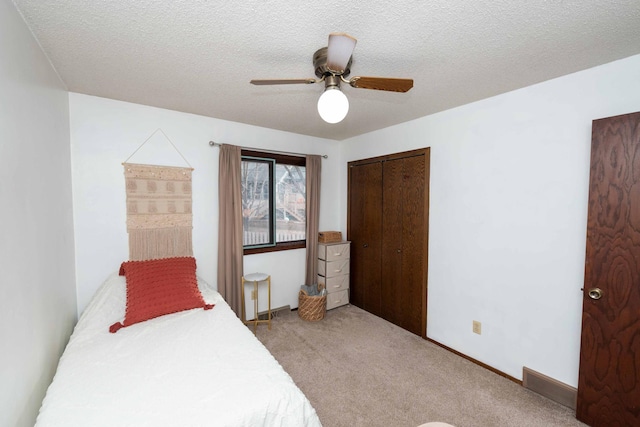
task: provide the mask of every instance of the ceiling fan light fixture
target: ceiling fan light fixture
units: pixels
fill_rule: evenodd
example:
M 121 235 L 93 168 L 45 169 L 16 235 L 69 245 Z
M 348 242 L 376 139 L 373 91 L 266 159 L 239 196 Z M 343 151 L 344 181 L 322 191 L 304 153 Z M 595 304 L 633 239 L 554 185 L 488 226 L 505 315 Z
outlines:
M 338 123 L 346 117 L 349 109 L 349 101 L 345 94 L 336 86 L 328 86 L 318 100 L 317 107 L 319 115 L 325 122 L 333 124 Z
M 317 105 L 318 113 L 325 122 L 332 124 L 338 123 L 346 117 L 349 109 L 349 102 L 346 96 L 340 89 L 341 83 L 345 83 L 354 88 L 399 92 L 406 92 L 413 87 L 413 79 L 407 79 L 380 77 L 370 77 L 358 76 L 347 79 L 351 72 L 352 56 L 357 40 L 353 37 L 345 33 L 330 33 L 328 42 L 328 46 L 317 49 L 312 58 L 312 62 L 317 79 L 313 78 L 307 79 L 273 79 L 251 80 L 250 84 L 259 85 L 308 84 L 325 82 L 325 90 L 318 100 Z

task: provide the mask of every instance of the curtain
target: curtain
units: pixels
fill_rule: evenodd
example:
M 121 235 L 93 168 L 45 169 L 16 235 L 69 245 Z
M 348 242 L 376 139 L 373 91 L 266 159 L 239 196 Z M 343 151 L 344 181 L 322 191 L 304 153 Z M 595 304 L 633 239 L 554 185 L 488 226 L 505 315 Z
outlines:
M 321 174 L 321 156 L 317 155 L 306 155 L 306 217 L 306 267 L 305 282 L 308 286 L 317 282 L 317 274 L 318 270 L 317 255 L 318 236 L 319 226 L 320 200 Z
M 193 168 L 172 167 L 123 163 L 126 186 L 127 229 L 129 236 L 129 260 L 143 260 L 182 256 L 192 256 L 192 188 L 191 181 Z
M 230 306 L 237 316 L 241 316 L 243 302 L 241 298 L 241 284 L 243 272 L 242 206 L 241 183 L 241 147 L 225 144 L 220 147 L 219 160 L 219 214 L 217 283 L 218 291 Z

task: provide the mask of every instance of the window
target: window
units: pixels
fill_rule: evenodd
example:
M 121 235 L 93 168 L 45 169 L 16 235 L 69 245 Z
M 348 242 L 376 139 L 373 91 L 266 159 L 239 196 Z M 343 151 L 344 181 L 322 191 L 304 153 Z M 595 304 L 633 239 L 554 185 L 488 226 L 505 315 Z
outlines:
M 244 253 L 249 254 L 290 249 L 304 248 L 306 244 L 306 159 L 301 157 L 242 150 L 242 195 L 243 239 Z

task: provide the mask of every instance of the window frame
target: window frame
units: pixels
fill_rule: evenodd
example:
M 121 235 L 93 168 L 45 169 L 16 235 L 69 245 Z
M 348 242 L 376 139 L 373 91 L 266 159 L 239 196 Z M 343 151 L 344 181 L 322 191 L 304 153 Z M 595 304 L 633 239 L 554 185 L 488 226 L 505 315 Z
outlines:
M 302 166 L 306 168 L 306 157 L 289 155 L 283 154 L 241 149 L 241 160 L 262 159 L 274 160 L 274 176 L 271 180 L 275 181 L 275 168 L 278 164 L 282 164 L 296 166 Z M 282 242 L 277 242 L 273 245 L 247 248 L 243 244 L 243 255 L 266 253 L 287 250 L 306 248 L 307 239 L 303 240 Z M 274 182 L 269 187 L 269 195 L 270 203 L 275 204 L 275 195 L 276 187 Z M 274 241 L 276 238 L 276 219 L 274 214 L 271 233 L 274 233 Z M 305 224 L 307 220 L 306 211 L 305 213 Z

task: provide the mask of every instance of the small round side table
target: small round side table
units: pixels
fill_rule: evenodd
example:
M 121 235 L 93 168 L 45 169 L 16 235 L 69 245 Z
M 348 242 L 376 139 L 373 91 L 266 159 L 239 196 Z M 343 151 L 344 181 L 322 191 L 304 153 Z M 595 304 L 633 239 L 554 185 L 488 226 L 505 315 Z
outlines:
M 270 275 L 263 273 L 251 273 L 242 277 L 242 290 L 241 294 L 242 304 L 242 321 L 248 325 L 253 323 L 254 327 L 254 333 L 256 332 L 258 323 L 267 323 L 269 331 L 271 328 L 271 279 Z M 267 320 L 259 320 L 258 311 L 258 287 L 259 283 L 263 283 L 266 282 L 268 290 L 268 303 Z M 248 321 L 246 320 L 245 305 L 245 283 L 253 283 L 253 289 L 251 293 L 252 298 L 254 301 L 254 319 Z

